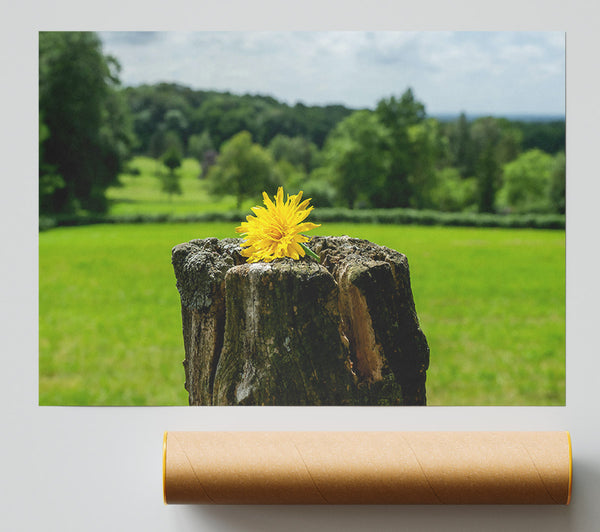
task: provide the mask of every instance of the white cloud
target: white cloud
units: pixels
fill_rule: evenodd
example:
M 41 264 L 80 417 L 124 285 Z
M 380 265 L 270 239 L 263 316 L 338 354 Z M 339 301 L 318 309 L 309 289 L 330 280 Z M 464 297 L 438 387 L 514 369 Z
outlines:
M 264 93 L 293 104 L 298 101 L 310 104 L 341 103 L 353 107 L 373 107 L 380 98 L 400 94 L 410 85 L 418 98 L 425 103 L 429 112 L 514 113 L 564 113 L 564 34 L 559 32 L 349 32 L 183 32 L 101 33 L 106 52 L 116 55 L 123 67 L 122 80 L 125 84 L 153 83 L 159 81 L 172 81 L 200 89 L 229 90 L 236 93 Z

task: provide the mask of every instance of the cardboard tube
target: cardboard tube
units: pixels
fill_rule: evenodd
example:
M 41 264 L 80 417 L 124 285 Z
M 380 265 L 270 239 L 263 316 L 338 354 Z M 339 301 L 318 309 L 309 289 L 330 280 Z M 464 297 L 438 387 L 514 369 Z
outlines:
M 165 503 L 174 504 L 568 504 L 570 500 L 572 469 L 571 444 L 568 432 L 168 432 L 164 435 L 163 458 L 163 483 Z

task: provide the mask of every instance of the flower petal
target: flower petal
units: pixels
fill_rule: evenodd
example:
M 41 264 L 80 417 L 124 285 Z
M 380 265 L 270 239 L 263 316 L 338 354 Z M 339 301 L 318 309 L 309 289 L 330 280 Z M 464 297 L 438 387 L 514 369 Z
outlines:
M 235 230 L 244 237 L 242 244 L 242 256 L 246 257 L 248 262 L 270 262 L 278 258 L 289 257 L 295 260 L 305 256 L 306 252 L 300 244 L 308 242 L 309 238 L 301 233 L 320 226 L 317 224 L 307 222 L 301 223 L 310 213 L 314 209 L 309 204 L 310 198 L 301 202 L 303 193 L 302 191 L 295 195 L 288 195 L 284 203 L 284 190 L 279 186 L 273 202 L 266 192 L 263 192 L 263 202 L 265 207 L 260 206 L 252 207 L 253 216 L 249 215 Z

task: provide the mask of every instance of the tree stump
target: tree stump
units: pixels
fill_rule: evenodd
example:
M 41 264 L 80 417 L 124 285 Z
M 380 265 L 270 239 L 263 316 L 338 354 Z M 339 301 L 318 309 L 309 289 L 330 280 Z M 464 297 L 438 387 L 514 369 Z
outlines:
M 282 259 L 267 263 L 247 264 L 240 254 L 240 238 L 193 240 L 173 248 L 172 259 L 181 300 L 185 355 L 184 366 L 190 405 L 426 405 L 425 379 L 429 361 L 429 347 L 418 321 L 411 290 L 408 260 L 403 254 L 367 241 L 346 237 L 314 237 L 308 245 L 322 259 L 320 264 L 307 257 L 300 260 Z

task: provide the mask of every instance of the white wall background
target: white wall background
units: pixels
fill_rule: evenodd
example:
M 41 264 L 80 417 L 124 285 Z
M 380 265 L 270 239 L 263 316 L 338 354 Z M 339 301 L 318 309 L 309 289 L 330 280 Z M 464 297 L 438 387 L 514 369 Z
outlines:
M 307 0 L 294 4 L 272 1 L 171 2 L 151 3 L 109 0 L 91 4 L 60 1 L 44 4 L 26 0 L 3 10 L 0 52 L 2 60 L 0 147 L 3 173 L 0 200 L 0 285 L 0 407 L 2 426 L 0 441 L 0 529 L 10 531 L 238 531 L 373 530 L 466 531 L 594 531 L 600 529 L 600 429 L 597 387 L 600 372 L 598 246 L 596 207 L 600 193 L 598 166 L 600 111 L 598 103 L 598 11 L 587 1 L 520 0 L 486 3 L 475 0 L 401 2 L 372 0 L 365 2 Z M 216 408 L 76 408 L 37 407 L 37 33 L 41 29 L 71 30 L 206 29 L 262 29 L 563 30 L 567 32 L 567 149 L 568 153 L 567 302 L 567 407 L 528 408 L 469 407 L 389 408 Z M 163 430 L 570 430 L 573 438 L 574 466 L 573 498 L 570 507 L 464 506 L 301 507 L 247 506 L 197 507 L 163 506 L 161 464 Z

